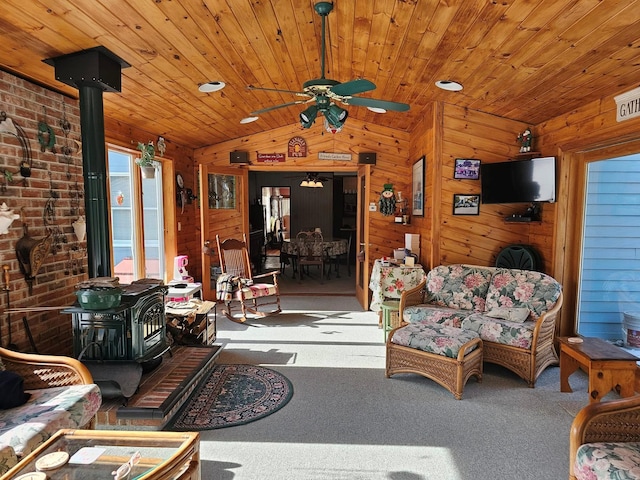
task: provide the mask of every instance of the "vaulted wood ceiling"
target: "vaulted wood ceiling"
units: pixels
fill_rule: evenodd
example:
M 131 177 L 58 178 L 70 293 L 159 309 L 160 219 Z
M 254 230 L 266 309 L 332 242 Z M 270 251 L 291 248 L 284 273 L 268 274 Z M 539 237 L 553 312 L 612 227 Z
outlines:
M 378 88 L 361 96 L 410 103 L 410 111 L 375 114 L 364 107 L 348 106 L 350 118 L 410 131 L 423 114 L 424 106 L 439 100 L 534 124 L 568 112 L 579 106 L 610 93 L 619 93 L 640 86 L 640 0 L 334 0 L 334 8 L 327 18 L 327 44 L 326 77 L 343 82 L 361 77 L 373 81 Z M 105 116 L 164 135 L 172 141 L 195 148 L 297 122 L 301 104 L 262 113 L 258 122 L 242 125 L 238 122 L 252 111 L 298 99 L 292 94 L 249 90 L 246 85 L 300 91 L 303 82 L 320 77 L 321 18 L 314 11 L 315 0 L 1 0 L 0 5 L 0 67 L 75 97 L 78 91 L 55 80 L 53 68 L 42 60 L 102 45 L 132 65 L 122 71 L 122 93 L 104 93 Z M 435 80 L 454 80 L 465 85 L 462 92 L 447 92 L 434 87 Z M 210 81 L 224 81 L 227 87 L 216 93 L 200 93 L 197 85 Z M 310 128 L 323 128 L 320 121 Z M 348 119 L 342 134 L 348 134 Z

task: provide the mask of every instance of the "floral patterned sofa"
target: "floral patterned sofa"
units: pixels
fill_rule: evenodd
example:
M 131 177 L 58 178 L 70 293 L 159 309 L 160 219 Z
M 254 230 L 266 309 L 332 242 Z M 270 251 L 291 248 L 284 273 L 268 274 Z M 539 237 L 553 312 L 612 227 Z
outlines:
M 12 467 L 25 455 L 29 453 L 61 428 L 93 428 L 95 416 L 101 404 L 101 394 L 98 386 L 94 384 L 90 372 L 82 363 L 72 358 L 47 355 L 25 354 L 0 348 L 0 371 L 6 370 L 18 374 L 24 381 L 24 390 L 31 395 L 27 402 L 20 406 L 0 410 L 0 476 Z
M 570 480 L 631 480 L 640 478 L 640 394 L 632 397 L 591 404 L 583 408 L 575 417 L 572 424 L 569 441 L 570 461 Z
M 557 281 L 544 273 L 533 271 L 459 264 L 435 266 L 420 285 L 403 293 L 400 301 L 399 310 L 403 324 L 426 322 L 460 328 L 476 332 L 483 341 L 483 362 L 495 363 L 508 368 L 527 381 L 530 387 L 534 387 L 537 378 L 546 367 L 559 363 L 554 344 L 556 318 L 562 304 L 562 288 Z M 393 342 L 393 331 L 388 340 Z

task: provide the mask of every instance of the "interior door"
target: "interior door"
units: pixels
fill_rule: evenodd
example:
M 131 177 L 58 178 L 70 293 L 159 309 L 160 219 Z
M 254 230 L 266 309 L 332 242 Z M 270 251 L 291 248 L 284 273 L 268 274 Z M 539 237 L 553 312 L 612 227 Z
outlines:
M 229 167 L 210 166 L 205 164 L 199 166 L 201 201 L 201 234 L 204 247 L 208 247 L 209 255 L 202 254 L 202 269 L 203 299 L 215 301 L 215 276 L 210 267 L 219 265 L 218 253 L 216 246 L 216 235 L 219 235 L 221 240 L 228 238 L 234 238 L 242 240 L 244 232 L 249 242 L 248 233 L 249 224 L 248 217 L 248 170 Z
M 358 184 L 356 230 L 356 296 L 363 309 L 367 310 L 369 306 L 369 291 L 368 286 L 370 273 L 369 268 L 369 212 L 368 208 L 369 198 L 367 190 L 367 185 L 369 185 L 370 169 L 370 165 L 363 165 L 358 170 Z

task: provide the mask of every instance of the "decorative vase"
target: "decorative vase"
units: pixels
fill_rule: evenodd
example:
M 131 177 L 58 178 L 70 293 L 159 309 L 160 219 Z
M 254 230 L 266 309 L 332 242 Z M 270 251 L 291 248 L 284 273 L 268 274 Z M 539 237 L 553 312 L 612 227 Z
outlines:
M 86 223 L 84 217 L 85 216 L 81 216 L 72 224 L 74 231 L 74 232 L 79 242 L 83 242 L 86 232 Z
M 141 170 L 142 178 L 151 179 L 151 178 L 155 178 L 155 167 L 153 166 L 140 166 Z

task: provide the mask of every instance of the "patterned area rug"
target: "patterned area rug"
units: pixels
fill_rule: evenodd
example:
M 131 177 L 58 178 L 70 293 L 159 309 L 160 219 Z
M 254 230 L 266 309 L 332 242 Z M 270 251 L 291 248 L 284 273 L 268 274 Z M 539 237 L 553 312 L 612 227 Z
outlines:
M 245 424 L 265 417 L 275 412 L 287 404 L 293 394 L 292 384 L 285 376 L 273 370 L 258 366 L 242 364 L 234 365 L 216 365 L 208 378 L 199 385 L 186 403 L 163 430 L 184 431 L 210 430 Z

